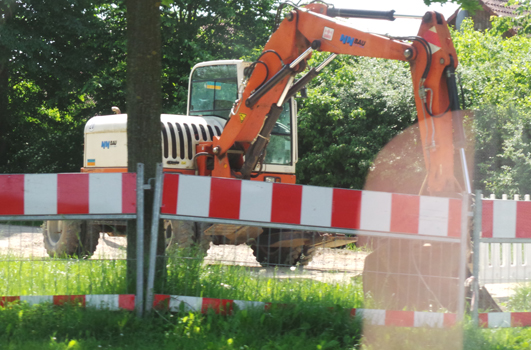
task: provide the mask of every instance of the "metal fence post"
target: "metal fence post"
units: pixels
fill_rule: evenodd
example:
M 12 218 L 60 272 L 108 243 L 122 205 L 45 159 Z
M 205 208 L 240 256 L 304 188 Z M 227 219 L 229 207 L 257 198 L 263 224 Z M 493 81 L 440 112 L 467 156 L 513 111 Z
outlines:
M 137 261 L 137 268 L 135 306 L 136 312 L 138 317 L 142 317 L 143 313 L 143 301 L 144 295 L 143 291 L 144 271 L 144 232 L 143 228 L 144 224 L 144 165 L 141 163 L 137 163 L 137 181 L 136 185 L 137 195 L 137 223 L 136 227 L 137 231 L 137 241 L 136 239 L 137 249 L 136 255 Z
M 472 319 L 475 326 L 479 324 L 479 273 L 480 251 L 480 236 L 482 228 L 482 192 L 479 190 L 477 190 L 475 196 L 474 224 L 473 231 L 473 279 L 472 283 L 473 291 Z
M 461 226 L 460 256 L 459 268 L 459 281 L 457 319 L 458 321 L 462 321 L 464 316 L 465 302 L 465 286 L 467 263 L 467 253 L 469 234 L 468 226 L 469 208 L 469 202 L 470 198 L 468 193 L 464 192 L 462 198 Z
M 154 285 L 156 261 L 157 245 L 158 233 L 160 214 L 160 209 L 162 200 L 163 170 L 162 163 L 157 163 L 156 175 L 154 189 L 154 198 L 152 219 L 151 232 L 150 251 L 149 262 L 148 281 L 145 310 L 148 314 L 153 307 L 154 293 Z

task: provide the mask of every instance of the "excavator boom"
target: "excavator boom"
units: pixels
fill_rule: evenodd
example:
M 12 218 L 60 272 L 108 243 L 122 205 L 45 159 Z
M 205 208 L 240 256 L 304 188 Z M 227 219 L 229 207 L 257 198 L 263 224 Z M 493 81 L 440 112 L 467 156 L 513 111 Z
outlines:
M 260 160 L 268 141 L 271 130 L 281 110 L 283 101 L 305 85 L 337 54 L 372 57 L 405 61 L 410 63 L 415 99 L 427 173 L 426 190 L 428 194 L 441 196 L 459 192 L 464 188 L 470 190 L 467 179 L 457 181 L 454 175 L 454 123 L 459 107 L 455 85 L 454 72 L 458 62 L 447 24 L 442 15 L 428 11 L 424 16 L 417 36 L 405 37 L 390 37 L 363 32 L 352 27 L 346 22 L 333 18 L 338 16 L 386 19 L 393 19 L 394 10 L 386 12 L 336 9 L 320 3 L 313 3 L 304 7 L 294 7 L 276 29 L 265 46 L 262 54 L 250 67 L 242 96 L 233 106 L 229 120 L 221 136 L 213 139 L 212 150 L 215 156 L 213 176 L 248 178 Z M 304 78 L 294 83 L 294 76 L 304 71 L 312 52 L 319 50 L 333 54 L 321 66 L 311 69 Z M 241 169 L 232 169 L 228 161 L 227 152 L 236 144 L 245 150 L 245 160 Z

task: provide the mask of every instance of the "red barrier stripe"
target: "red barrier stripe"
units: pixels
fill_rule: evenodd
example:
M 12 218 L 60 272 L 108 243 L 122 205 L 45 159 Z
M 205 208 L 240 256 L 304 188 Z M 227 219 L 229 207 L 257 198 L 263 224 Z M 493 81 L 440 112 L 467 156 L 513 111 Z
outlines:
M 449 314 L 445 313 L 443 319 L 443 327 L 446 328 L 452 327 L 456 325 L 457 321 L 457 315 L 455 314 Z
M 24 215 L 24 175 L 0 175 L 0 215 Z
M 493 206 L 494 202 L 489 200 L 483 200 L 482 203 L 482 237 L 485 238 L 492 238 L 493 236 Z
M 233 310 L 233 300 L 208 298 L 203 298 L 202 303 L 201 313 L 206 314 L 211 308 L 217 314 L 224 315 L 228 315 L 232 314 Z
M 136 213 L 136 173 L 122 173 L 122 214 L 132 214 Z
M 462 204 L 461 200 L 457 199 L 449 199 L 449 208 L 448 237 L 461 237 L 461 224 Z
M 53 304 L 56 305 L 72 304 L 75 305 L 79 304 L 85 308 L 86 304 L 85 295 L 56 295 L 54 296 L 53 297 Z
M 135 310 L 135 295 L 133 294 L 128 294 L 126 295 L 118 295 L 118 300 L 119 308 L 121 309 L 133 311 Z
M 517 203 L 516 226 L 516 233 L 515 238 L 531 238 L 531 201 L 519 201 Z
M 511 313 L 511 326 L 514 327 L 524 327 L 531 326 L 531 313 L 529 312 L 515 312 Z
M 212 178 L 211 183 L 209 217 L 231 219 L 239 219 L 240 209 L 241 187 L 241 181 L 232 179 Z
M 414 327 L 414 311 L 402 311 L 386 310 L 385 315 L 385 326 L 410 327 Z
M 391 232 L 396 232 L 414 234 L 418 234 L 420 205 L 420 197 L 418 196 L 399 194 L 393 194 L 392 197 L 391 224 L 390 228 Z
M 20 300 L 20 297 L 18 296 L 7 296 L 3 297 L 0 297 L 0 307 L 4 307 L 7 306 L 8 303 L 14 302 Z
M 155 294 L 154 297 L 153 304 L 153 308 L 157 310 L 169 310 L 170 299 L 171 297 L 172 296 L 168 295 Z
M 274 183 L 273 186 L 272 200 L 271 221 L 277 223 L 300 224 L 302 200 L 302 186 L 298 185 L 294 185 Z
M 58 183 L 57 206 L 57 214 L 89 214 L 89 174 L 58 174 Z
M 334 188 L 333 192 L 331 224 L 332 227 L 342 228 L 359 229 L 360 225 L 361 202 L 362 192 L 360 191 Z
M 178 191 L 179 181 L 179 174 L 164 174 L 163 192 L 161 212 L 164 214 L 176 214 L 177 210 Z

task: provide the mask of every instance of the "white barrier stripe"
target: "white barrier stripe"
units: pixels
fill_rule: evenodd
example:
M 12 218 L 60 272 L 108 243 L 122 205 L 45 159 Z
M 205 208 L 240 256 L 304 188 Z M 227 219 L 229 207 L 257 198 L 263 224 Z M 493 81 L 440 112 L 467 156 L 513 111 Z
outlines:
M 385 316 L 386 310 L 370 309 L 356 309 L 356 315 L 359 315 L 363 321 L 368 323 L 369 324 L 374 325 L 378 325 L 382 326 L 385 325 Z
M 170 296 L 169 307 L 171 312 L 177 312 L 181 310 L 181 303 L 183 306 L 183 310 L 187 312 L 194 311 L 199 313 L 202 309 L 202 304 L 203 298 L 199 297 L 183 296 Z
M 234 300 L 234 304 L 236 305 L 239 310 L 252 309 L 264 309 L 265 307 L 265 302 L 248 301 Z
M 57 214 L 57 174 L 26 174 L 24 177 L 24 215 L 53 215 Z
M 254 181 L 242 181 L 239 219 L 242 220 L 264 222 L 270 222 L 271 220 L 272 199 L 273 183 Z
M 89 176 L 89 214 L 122 213 L 122 173 L 91 173 Z
M 488 313 L 488 327 L 491 328 L 502 328 L 511 327 L 511 313 Z
M 179 176 L 179 184 L 177 204 L 177 215 L 185 215 L 203 217 L 209 217 L 210 201 L 211 178 L 202 176 Z
M 392 200 L 392 194 L 390 193 L 369 191 L 363 191 L 362 194 L 361 204 L 360 227 L 361 230 L 388 232 L 390 231 Z
M 419 215 L 419 235 L 444 236 L 448 236 L 448 231 L 449 205 L 449 200 L 446 198 L 435 197 L 421 196 L 420 200 Z
M 309 225 L 327 227 L 331 227 L 332 204 L 333 192 L 333 188 L 310 186 L 303 186 L 301 210 L 301 225 Z
M 494 200 L 493 207 L 493 238 L 515 238 L 516 234 L 516 208 L 517 202 L 508 200 Z
M 423 312 L 419 312 L 415 311 L 414 314 L 414 327 L 422 327 L 439 328 L 443 328 L 444 324 L 444 313 Z
M 119 303 L 119 295 L 85 295 L 85 306 L 92 307 L 98 309 L 115 310 L 120 310 Z
M 20 296 L 20 300 L 26 302 L 30 305 L 34 305 L 46 303 L 53 303 L 53 296 L 51 295 L 46 295 L 42 296 Z

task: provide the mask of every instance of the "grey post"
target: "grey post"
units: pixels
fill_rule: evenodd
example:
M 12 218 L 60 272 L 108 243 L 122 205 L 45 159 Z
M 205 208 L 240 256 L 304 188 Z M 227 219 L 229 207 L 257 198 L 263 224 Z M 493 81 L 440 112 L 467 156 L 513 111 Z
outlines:
M 479 273 L 480 251 L 480 238 L 482 227 L 482 194 L 480 190 L 477 190 L 475 196 L 474 224 L 473 233 L 473 291 L 472 320 L 476 327 L 479 323 L 479 312 L 478 308 L 479 304 Z
M 137 248 L 136 256 L 137 260 L 137 274 L 136 285 L 135 308 L 138 317 L 142 317 L 143 313 L 143 272 L 144 266 L 143 262 L 144 252 L 144 231 L 143 229 L 144 223 L 144 167 L 143 163 L 137 163 L 137 181 L 136 185 L 137 197 L 137 242 L 136 240 Z
M 152 218 L 151 232 L 150 251 L 149 262 L 148 281 L 145 310 L 148 314 L 152 309 L 154 297 L 154 285 L 156 261 L 157 245 L 158 232 L 160 215 L 160 209 L 162 200 L 163 170 L 162 163 L 157 163 L 155 183 L 153 211 Z

